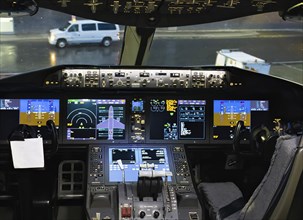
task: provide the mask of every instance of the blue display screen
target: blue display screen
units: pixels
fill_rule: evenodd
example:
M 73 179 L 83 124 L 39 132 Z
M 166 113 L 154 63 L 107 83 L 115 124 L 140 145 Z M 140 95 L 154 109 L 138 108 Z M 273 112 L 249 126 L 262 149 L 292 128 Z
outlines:
M 248 129 L 251 129 L 252 127 L 260 125 L 268 120 L 269 102 L 266 100 L 214 100 L 213 125 L 213 140 L 232 140 L 234 136 L 234 129 L 238 121 L 240 120 L 244 122 L 244 126 Z
M 48 120 L 52 120 L 55 124 L 57 128 L 59 128 L 60 104 L 60 99 L 0 99 L 0 131 L 0 140 L 7 140 L 11 132 L 20 124 L 25 124 L 33 127 L 36 132 L 38 136 L 41 136 L 45 139 L 51 139 L 46 124 Z
M 140 164 L 154 164 L 154 170 L 170 171 L 169 161 L 166 148 L 108 148 L 109 169 L 109 182 L 123 182 L 123 173 L 118 165 L 117 160 L 122 160 L 123 165 L 125 172 L 125 182 L 136 182 L 138 179 L 138 175 L 140 168 Z M 168 177 L 168 181 L 171 181 L 171 177 Z

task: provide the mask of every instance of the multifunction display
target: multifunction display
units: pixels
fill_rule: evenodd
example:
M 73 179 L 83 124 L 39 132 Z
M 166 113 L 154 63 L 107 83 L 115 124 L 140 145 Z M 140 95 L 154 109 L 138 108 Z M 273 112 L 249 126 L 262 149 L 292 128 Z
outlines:
M 186 100 L 164 99 L 150 99 L 150 139 L 161 140 L 192 140 L 196 139 L 205 140 L 205 114 L 206 100 Z
M 108 153 L 109 165 L 108 163 L 109 171 L 109 182 L 121 182 L 123 179 L 123 174 L 116 160 L 122 160 L 123 165 L 125 174 L 125 182 L 136 182 L 138 179 L 138 175 L 140 168 L 140 164 L 154 164 L 154 168 L 150 168 L 150 169 L 166 171 L 170 171 L 169 159 L 168 155 L 167 148 L 126 148 L 121 147 L 117 148 L 109 148 Z M 168 181 L 171 181 L 171 177 L 168 177 Z
M 250 129 L 267 121 L 269 109 L 269 105 L 268 101 L 264 100 L 214 100 L 214 110 L 213 133 L 213 140 L 226 140 L 233 139 L 234 135 L 234 129 L 238 121 L 241 120 L 243 121 L 246 128 Z
M 162 149 L 142 149 L 141 152 L 142 157 L 142 161 L 145 163 L 163 164 L 165 164 L 166 160 L 164 150 Z
M 117 160 L 122 160 L 122 163 L 127 164 L 135 164 L 136 162 L 135 150 L 133 149 L 113 149 L 112 152 L 112 159 L 113 163 L 117 164 Z
M 59 99 L 0 99 L 0 116 L 1 126 L 0 124 L 1 133 L 0 140 L 7 140 L 9 134 L 15 129 L 17 125 L 21 124 L 25 124 L 33 127 L 37 132 L 37 134 L 46 137 L 47 132 L 46 123 L 49 120 L 53 120 L 56 126 L 59 127 Z
M 108 140 L 125 139 L 125 99 L 69 99 L 67 103 L 67 140 Z

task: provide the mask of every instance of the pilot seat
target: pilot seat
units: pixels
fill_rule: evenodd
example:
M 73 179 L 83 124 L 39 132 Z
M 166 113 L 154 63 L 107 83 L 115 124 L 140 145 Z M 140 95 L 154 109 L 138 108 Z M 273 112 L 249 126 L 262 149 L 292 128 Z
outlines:
M 216 183 L 208 182 L 203 182 L 198 185 L 198 189 L 201 194 L 209 213 L 209 218 L 219 220 L 224 219 L 228 220 L 237 219 L 267 219 L 271 218 L 276 219 L 286 219 L 290 207 L 293 200 L 294 194 L 298 184 L 300 175 L 293 175 L 297 173 L 301 174 L 303 169 L 303 140 L 302 136 L 292 135 L 286 135 L 278 138 L 268 171 L 259 185 L 255 190 L 249 200 L 245 201 L 242 193 L 238 187 L 232 182 L 220 182 Z

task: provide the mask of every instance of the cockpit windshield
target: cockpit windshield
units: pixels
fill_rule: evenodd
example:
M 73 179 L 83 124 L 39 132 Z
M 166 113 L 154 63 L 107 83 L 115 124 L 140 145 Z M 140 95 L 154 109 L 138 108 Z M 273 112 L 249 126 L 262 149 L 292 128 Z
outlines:
M 302 29 L 302 24 L 297 22 L 283 21 L 276 11 L 268 13 L 203 24 L 157 28 L 150 49 L 150 53 L 144 65 L 155 66 L 202 66 L 229 65 L 284 78 L 298 83 L 303 84 L 302 66 L 303 62 L 301 47 Z M 41 8 L 35 16 L 31 17 L 0 18 L 0 43 L 1 47 L 0 54 L 0 76 L 37 70 L 59 65 L 119 65 L 123 46 L 125 26 L 108 23 L 98 23 L 94 20 L 88 20 L 81 17 Z M 237 57 L 237 53 L 247 54 L 247 60 L 243 61 Z M 103 40 L 105 36 L 110 40 Z

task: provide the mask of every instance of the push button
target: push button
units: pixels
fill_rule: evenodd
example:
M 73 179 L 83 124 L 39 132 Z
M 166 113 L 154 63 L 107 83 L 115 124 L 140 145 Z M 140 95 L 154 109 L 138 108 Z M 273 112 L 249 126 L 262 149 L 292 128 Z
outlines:
M 121 217 L 124 218 L 131 218 L 131 207 L 122 207 L 121 210 Z

